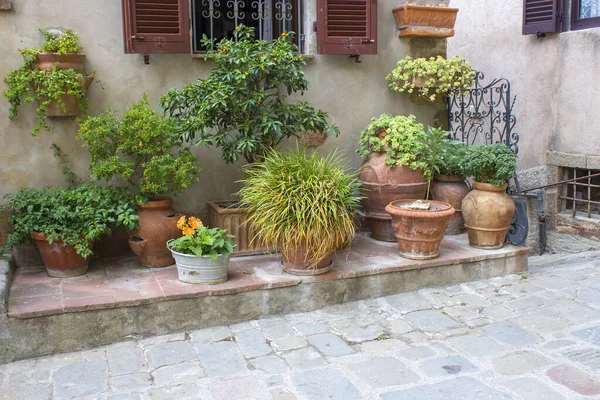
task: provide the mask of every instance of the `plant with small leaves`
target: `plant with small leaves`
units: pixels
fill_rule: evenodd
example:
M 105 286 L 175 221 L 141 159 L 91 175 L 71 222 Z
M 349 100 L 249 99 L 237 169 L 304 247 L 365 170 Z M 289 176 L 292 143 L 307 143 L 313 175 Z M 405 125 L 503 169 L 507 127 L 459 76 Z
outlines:
M 81 52 L 84 48 L 79 44 L 80 38 L 73 30 L 69 29 L 63 33 L 58 35 L 48 31 L 44 31 L 40 29 L 39 31 L 44 35 L 45 42 L 41 47 L 39 52 L 46 53 L 56 53 L 61 55 Z
M 293 33 L 284 32 L 277 40 L 269 41 L 255 39 L 253 28 L 238 25 L 233 37 L 216 43 L 204 37 L 203 44 L 209 49 L 204 58 L 213 62 L 213 69 L 208 77 L 200 79 L 180 90 L 172 89 L 160 99 L 164 111 L 179 121 L 180 134 L 187 141 L 196 141 L 207 146 L 214 145 L 222 149 L 222 158 L 227 163 L 235 163 L 242 157 L 249 163 L 258 161 L 287 138 L 297 137 L 300 132 L 311 131 L 339 135 L 338 125 L 327 122 L 328 114 L 320 110 L 316 110 L 307 102 L 287 103 L 286 95 L 299 92 L 303 94 L 309 87 L 302 68 L 306 65 L 306 58 L 297 53 L 298 49 L 293 42 Z
M 429 127 L 426 132 L 421 132 L 420 137 L 416 141 L 422 145 L 417 155 L 419 160 L 427 166 L 423 169 L 422 169 L 428 184 L 427 188 L 426 201 L 429 201 L 430 187 L 434 172 L 439 174 L 443 164 L 443 159 L 442 159 L 444 144 L 450 133 L 440 128 Z
M 67 154 L 63 153 L 59 146 L 53 143 L 50 148 L 53 150 L 54 156 L 58 160 L 59 164 L 59 168 L 64 176 L 66 183 L 70 186 L 75 186 L 78 184 L 76 174 L 72 170 L 70 166 L 70 162 Z
M 201 257 L 205 256 L 215 260 L 219 256 L 227 257 L 232 253 L 236 243 L 231 239 L 234 235 L 228 235 L 226 230 L 218 228 L 209 228 L 203 224 L 201 220 L 195 217 L 191 217 L 181 216 L 177 223 L 177 227 L 182 231 L 182 236 L 178 238 L 168 242 L 167 246 L 172 250 L 179 253 Z
M 472 145 L 468 147 L 466 162 L 466 171 L 468 175 L 472 176 L 475 181 L 482 183 L 487 183 L 496 186 L 502 186 L 516 174 L 517 162 L 516 154 L 507 146 L 501 143 L 486 145 Z
M 122 118 L 118 117 L 114 109 L 110 109 L 94 117 L 88 117 L 82 121 L 77 137 L 85 142 L 91 157 L 90 169 L 92 177 L 109 181 L 118 175 L 150 199 L 156 199 L 158 195 L 170 193 L 178 194 L 197 180 L 201 169 L 189 147 L 182 144 L 173 119 L 162 116 L 149 107 L 148 96 L 144 94 L 141 101 L 132 105 Z
M 446 140 L 442 145 L 441 164 L 439 168 L 439 175 L 452 175 L 467 176 L 465 168 L 467 155 L 467 145 L 460 141 L 456 140 Z

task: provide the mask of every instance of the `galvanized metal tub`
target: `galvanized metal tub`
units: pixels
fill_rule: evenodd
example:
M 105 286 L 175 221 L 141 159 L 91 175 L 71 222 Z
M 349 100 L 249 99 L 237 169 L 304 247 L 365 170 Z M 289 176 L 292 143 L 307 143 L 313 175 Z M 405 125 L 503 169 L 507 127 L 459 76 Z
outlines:
M 178 273 L 178 279 L 186 283 L 201 284 L 218 284 L 227 281 L 227 274 L 230 257 L 230 254 L 226 256 L 220 255 L 215 260 L 207 256 L 198 257 L 198 256 L 179 253 L 170 248 L 170 240 L 167 244 L 176 262 Z

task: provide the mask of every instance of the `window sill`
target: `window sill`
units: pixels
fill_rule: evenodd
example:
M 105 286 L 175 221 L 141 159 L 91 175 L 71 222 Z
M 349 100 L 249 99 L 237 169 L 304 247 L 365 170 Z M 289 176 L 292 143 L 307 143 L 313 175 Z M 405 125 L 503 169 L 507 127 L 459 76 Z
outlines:
M 205 55 L 205 53 L 191 53 L 191 57 L 194 58 L 199 59 L 203 59 Z M 303 57 L 309 60 L 311 60 L 315 58 L 317 56 L 314 54 L 302 54 Z

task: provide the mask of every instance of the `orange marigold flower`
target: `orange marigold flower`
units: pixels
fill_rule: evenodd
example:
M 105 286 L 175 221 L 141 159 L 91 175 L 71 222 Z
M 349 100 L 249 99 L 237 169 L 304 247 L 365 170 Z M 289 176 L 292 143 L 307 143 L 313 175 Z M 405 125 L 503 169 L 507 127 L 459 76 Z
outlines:
M 246 70 L 245 75 L 248 76 L 249 74 L 248 70 L 247 72 Z
M 284 32 L 283 31 L 282 36 L 287 37 L 289 34 L 286 32 Z
M 193 228 L 196 229 L 200 228 L 202 225 L 202 221 L 199 219 L 195 217 L 190 217 L 188 221 L 189 225 Z
M 177 228 L 181 230 L 185 226 L 186 222 L 186 216 L 184 215 L 185 216 L 181 216 L 177 223 Z
M 260 67 L 262 69 L 264 69 L 264 64 L 261 64 Z
M 193 236 L 195 232 L 195 229 L 190 227 L 184 227 L 182 231 L 185 236 Z

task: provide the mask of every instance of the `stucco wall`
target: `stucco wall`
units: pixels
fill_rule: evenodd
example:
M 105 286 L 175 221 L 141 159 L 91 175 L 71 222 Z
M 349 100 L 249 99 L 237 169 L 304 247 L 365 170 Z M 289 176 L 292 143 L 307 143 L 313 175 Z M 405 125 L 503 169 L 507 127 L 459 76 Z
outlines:
M 600 78 L 595 71 L 600 55 L 600 28 L 556 34 L 549 34 L 544 38 L 536 39 L 535 35 L 522 36 L 521 32 L 522 10 L 522 0 L 452 0 L 450 6 L 459 8 L 454 37 L 448 40 L 448 56 L 460 55 L 472 63 L 474 68 L 485 73 L 487 78 L 505 77 L 510 81 L 512 93 L 517 96 L 514 113 L 517 119 L 516 130 L 520 136 L 519 168 L 526 169 L 546 164 L 545 156 L 547 150 L 556 150 L 569 153 L 590 154 L 600 154 L 600 138 L 598 131 L 600 124 L 600 114 L 597 109 L 600 102 Z
M 71 28 L 79 34 L 87 56 L 87 71 L 95 70 L 102 83 L 103 89 L 95 83 L 90 90 L 90 114 L 94 115 L 110 106 L 122 112 L 130 104 L 139 100 L 142 93 L 147 92 L 153 105 L 158 107 L 159 97 L 171 87 L 179 88 L 209 73 L 211 65 L 203 60 L 186 55 L 151 55 L 151 65 L 144 65 L 141 55 L 127 55 L 123 53 L 120 0 L 13 0 L 13 11 L 0 12 L 0 77 L 20 66 L 22 60 L 16 49 L 26 47 L 39 47 L 42 40 L 37 28 Z M 400 114 L 414 113 L 422 123 L 431 123 L 436 108 L 412 104 L 407 95 L 389 92 L 384 78 L 398 60 L 411 52 L 410 41 L 397 39 L 397 31 L 391 9 L 398 4 L 397 0 L 380 0 L 378 24 L 379 52 L 378 56 L 363 56 L 360 65 L 344 56 L 317 56 L 309 62 L 306 71 L 311 87 L 304 97 L 318 107 L 329 111 L 332 119 L 340 125 L 341 135 L 337 138 L 330 138 L 323 147 L 323 151 L 339 148 L 356 168 L 361 161 L 355 153 L 360 133 L 372 117 L 385 112 Z M 35 122 L 34 105 L 21 106 L 18 119 L 10 121 L 7 114 L 8 104 L 3 96 L 0 100 L 0 156 L 3 165 L 0 171 L 0 194 L 11 192 L 23 186 L 39 187 L 62 184 L 63 179 L 50 149 L 51 143 L 57 143 L 73 162 L 75 172 L 81 177 L 87 177 L 88 153 L 75 138 L 78 127 L 73 119 L 58 119 L 54 121 L 55 131 L 49 132 L 41 131 L 36 138 L 28 135 Z M 203 165 L 200 181 L 176 199 L 176 206 L 180 211 L 203 210 L 207 200 L 229 198 L 237 188 L 235 181 L 242 177 L 240 170 L 241 164 L 228 166 L 221 161 L 220 152 L 213 149 L 199 148 L 195 151 Z M 421 42 L 415 52 L 444 49 L 445 42 Z M 311 27 L 314 17 L 316 0 L 307 0 L 307 28 Z M 314 49 L 314 35 L 311 44 L 308 49 Z

